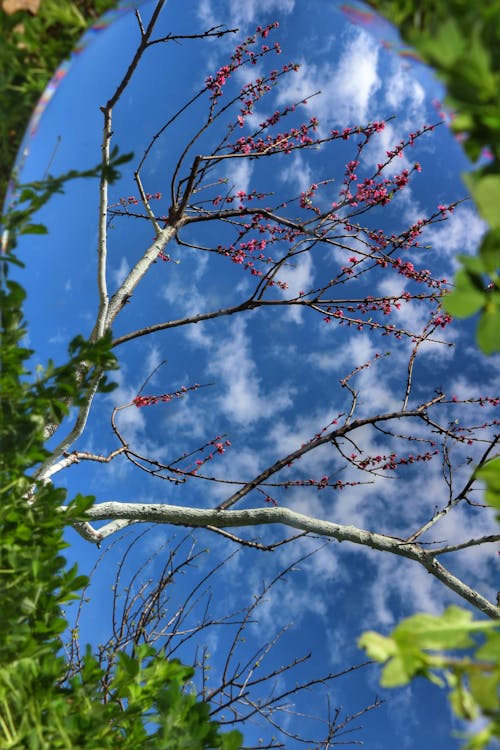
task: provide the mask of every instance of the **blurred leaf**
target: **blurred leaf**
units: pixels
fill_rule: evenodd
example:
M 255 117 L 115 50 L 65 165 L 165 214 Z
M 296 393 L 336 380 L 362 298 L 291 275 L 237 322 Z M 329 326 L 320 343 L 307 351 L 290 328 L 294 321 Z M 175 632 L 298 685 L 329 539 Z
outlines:
M 467 317 L 479 311 L 484 305 L 486 300 L 485 293 L 480 287 L 480 279 L 476 276 L 466 270 L 461 269 L 456 273 L 454 281 L 454 290 L 447 294 L 443 298 L 443 305 L 446 311 L 451 315 L 458 318 Z
M 36 14 L 39 9 L 41 0 L 3 0 L 2 4 L 2 8 L 4 12 L 8 15 L 12 14 L 19 11 L 27 11 L 32 14 Z
M 491 354 L 500 350 L 500 306 L 490 302 L 486 307 L 481 316 L 478 324 L 477 333 L 477 341 L 480 348 L 487 354 Z
M 482 217 L 489 223 L 492 228 L 496 228 L 500 227 L 500 174 L 492 174 L 473 173 L 462 176 Z
M 484 482 L 486 486 L 485 497 L 486 502 L 494 507 L 500 508 L 500 456 L 498 456 L 486 462 L 481 468 L 476 471 L 475 476 L 479 479 Z
M 485 272 L 493 273 L 500 269 L 500 229 L 498 226 L 496 229 L 488 231 L 483 238 L 479 251 L 479 256 L 484 266 Z M 499 212 L 500 210 L 500 203 L 499 205 Z
M 449 697 L 450 703 L 455 715 L 464 720 L 473 721 L 478 717 L 479 711 L 478 707 L 470 691 L 460 682 L 456 688 L 450 692 Z
M 47 234 L 48 231 L 45 225 L 41 224 L 25 224 L 20 230 L 19 234 Z

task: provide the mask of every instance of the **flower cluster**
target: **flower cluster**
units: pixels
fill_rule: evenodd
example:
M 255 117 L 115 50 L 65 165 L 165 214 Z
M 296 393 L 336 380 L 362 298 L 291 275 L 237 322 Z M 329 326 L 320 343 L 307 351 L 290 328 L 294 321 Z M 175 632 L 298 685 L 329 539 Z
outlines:
M 121 197 L 118 204 L 124 206 L 129 205 L 138 205 L 140 201 L 134 196 L 129 196 L 127 198 Z M 159 200 L 162 196 L 162 192 L 158 192 L 154 193 L 146 193 L 146 200 L 150 201 L 151 200 Z
M 417 454 L 410 454 L 406 456 L 399 456 L 394 452 L 389 455 L 385 455 L 381 454 L 362 458 L 358 455 L 354 453 L 349 456 L 350 461 L 356 466 L 363 470 L 394 470 L 401 465 L 409 465 L 420 462 L 428 462 L 436 455 L 440 452 L 436 448 L 435 450 Z
M 263 27 L 257 27 L 256 34 L 250 36 L 243 42 L 236 47 L 230 58 L 229 63 L 221 67 L 214 76 L 208 76 L 205 82 L 206 87 L 211 93 L 211 99 L 214 104 L 222 94 L 224 86 L 233 72 L 244 64 L 249 63 L 255 65 L 258 58 L 267 53 L 272 49 L 278 54 L 282 53 L 278 43 L 275 43 L 271 49 L 268 45 L 262 45 L 260 52 L 255 52 L 251 49 L 256 43 L 258 36 L 264 39 L 268 36 L 270 31 L 278 27 L 279 23 L 275 22 Z
M 220 435 L 218 435 L 199 449 L 199 452 L 202 452 L 208 448 L 210 452 L 202 458 L 195 460 L 195 467 L 187 472 L 194 477 L 198 472 L 200 468 L 208 462 L 213 460 L 218 455 L 224 454 L 227 448 L 231 447 L 231 442 Z
M 261 200 L 267 195 L 263 193 L 258 193 L 255 189 L 249 193 L 239 189 L 234 195 L 223 196 L 219 194 L 212 199 L 212 205 L 215 206 L 230 204 L 237 200 L 239 201 L 239 208 L 243 208 L 244 202 L 249 202 L 253 200 Z
M 302 192 L 300 196 L 299 203 L 300 207 L 305 209 L 309 209 L 313 211 L 318 214 L 321 210 L 319 208 L 314 206 L 312 201 L 318 188 L 319 184 L 315 183 L 313 183 L 308 189 Z M 325 184 L 324 181 L 320 184 Z
M 309 133 L 316 130 L 318 126 L 318 121 L 313 116 L 307 124 L 303 124 L 296 128 L 291 128 L 289 131 L 275 135 L 268 134 L 265 138 L 260 137 L 254 138 L 253 136 L 241 137 L 234 142 L 231 147 L 231 153 L 238 154 L 238 153 L 251 155 L 267 154 L 281 152 L 288 154 L 293 150 L 312 144 L 314 140 Z
M 377 180 L 374 177 L 366 178 L 361 182 L 357 183 L 354 195 L 351 190 L 351 182 L 357 182 L 358 177 L 354 170 L 359 166 L 359 160 L 351 160 L 346 166 L 346 170 L 344 182 L 345 187 L 340 190 L 340 194 L 347 200 L 350 206 L 355 208 L 362 203 L 367 206 L 380 205 L 386 205 L 393 197 L 395 193 L 407 186 L 411 171 L 419 171 L 415 167 L 411 170 L 406 169 L 390 178 L 385 178 Z M 333 207 L 338 208 L 339 204 L 335 203 Z
M 402 158 L 404 149 L 409 145 L 412 146 L 414 145 L 416 139 L 424 133 L 433 131 L 435 127 L 434 125 L 424 125 L 423 128 L 409 134 L 407 141 L 402 141 L 396 146 L 391 150 L 386 151 L 386 154 L 389 160 L 391 160 L 395 157 Z M 383 168 L 383 165 L 378 165 L 379 168 Z
M 239 97 L 238 97 L 242 104 L 237 120 L 239 126 L 242 128 L 245 122 L 245 117 L 251 115 L 254 109 L 254 105 L 267 93 L 271 91 L 273 86 L 277 84 L 278 78 L 285 74 L 298 71 L 300 66 L 295 63 L 283 64 L 281 70 L 273 70 L 266 76 L 257 78 L 242 87 Z M 287 113 L 295 110 L 295 105 L 288 107 L 281 113 L 276 113 L 269 118 L 270 122 L 266 121 L 260 125 L 261 130 L 276 122 Z M 306 99 L 302 103 L 306 103 Z
M 296 240 L 299 233 L 295 230 L 265 221 L 261 214 L 254 214 L 249 222 L 243 224 L 236 241 L 226 246 L 218 245 L 216 251 L 220 254 L 231 259 L 233 263 L 240 265 L 254 276 L 264 275 L 257 265 L 273 265 L 277 260 L 263 252 L 268 246 L 280 241 L 292 244 Z M 275 286 L 283 290 L 287 289 L 287 283 L 277 279 L 270 279 L 267 283 L 270 287 Z M 252 232 L 256 232 L 259 238 L 242 239 Z
M 363 134 L 366 138 L 370 138 L 374 133 L 381 132 L 385 127 L 385 121 L 375 121 L 365 126 L 346 127 L 341 131 L 337 129 L 330 130 L 330 136 L 334 138 L 341 138 L 344 140 L 348 140 L 353 135 Z
M 178 390 L 174 392 L 158 395 L 145 396 L 139 395 L 134 398 L 132 403 L 138 408 L 141 408 L 146 406 L 155 405 L 159 403 L 167 403 L 176 398 L 181 398 L 188 392 L 197 390 L 201 387 L 200 384 L 195 384 L 189 387 L 183 386 Z

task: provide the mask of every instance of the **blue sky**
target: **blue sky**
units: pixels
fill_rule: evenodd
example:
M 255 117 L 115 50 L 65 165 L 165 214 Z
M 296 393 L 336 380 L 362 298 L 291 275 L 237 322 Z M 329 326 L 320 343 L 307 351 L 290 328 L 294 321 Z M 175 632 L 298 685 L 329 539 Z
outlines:
M 379 353 L 392 352 L 358 374 L 358 417 L 393 409 L 401 404 L 412 341 L 327 323 L 311 309 L 272 307 L 142 337 L 116 348 L 121 364 L 114 393 L 97 398 L 77 449 L 106 454 L 118 446 L 110 425 L 111 408 L 131 402 L 154 369 L 165 359 L 144 392 L 157 395 L 197 383 L 214 384 L 170 403 L 118 412 L 117 424 L 131 446 L 151 458 L 165 462 L 224 433 L 232 446 L 206 466 L 217 476 L 249 480 L 270 463 L 304 443 L 350 406 L 338 380 Z M 344 9 L 321 0 L 274 0 L 239 3 L 171 0 L 161 16 L 156 36 L 209 28 L 220 23 L 240 27 L 242 36 L 275 19 L 281 24 L 270 40 L 281 43 L 279 65 L 294 60 L 302 66 L 256 106 L 240 134 L 275 111 L 322 91 L 291 116 L 298 122 L 317 116 L 320 134 L 396 115 L 370 143 L 357 170 L 361 180 L 410 132 L 437 119 L 442 91 L 426 70 L 403 55 L 394 32 L 383 22 L 353 24 Z M 293 623 L 269 659 L 276 666 L 312 649 L 307 675 L 339 671 L 363 659 L 354 642 L 363 629 L 389 630 L 403 616 L 422 610 L 440 612 L 443 606 L 463 602 L 410 562 L 362 548 L 304 539 L 268 554 L 243 548 L 223 569 L 213 585 L 215 610 L 222 614 L 242 607 L 264 582 L 315 546 L 319 548 L 270 591 L 247 635 L 249 651 L 288 623 Z M 19 244 L 27 268 L 21 278 L 28 292 L 29 341 L 39 361 L 63 358 L 68 341 L 77 333 L 90 333 L 97 310 L 96 266 L 98 183 L 86 180 L 69 184 L 64 196 L 56 196 L 40 217 L 50 233 Z M 84 169 L 98 162 L 102 125 L 99 107 L 109 98 L 137 43 L 137 25 L 131 13 L 121 15 L 105 30 L 91 33 L 83 50 L 76 55 L 26 145 L 23 181 L 74 168 Z M 442 457 L 400 469 L 396 479 L 364 473 L 333 458 L 328 445 L 308 454 L 284 479 L 320 479 L 324 474 L 353 483 L 340 491 L 299 486 L 275 490 L 278 504 L 340 523 L 405 536 L 448 502 Z M 110 203 L 137 194 L 132 171 L 156 131 L 228 59 L 235 38 L 153 46 L 114 113 L 115 143 L 136 155 L 111 189 Z M 355 736 L 372 749 L 455 748 L 460 742 L 449 734 L 454 723 L 442 692 L 419 682 L 391 694 L 378 688 L 378 668 L 368 668 L 335 682 L 318 696 L 307 696 L 300 710 L 319 712 L 329 701 L 352 715 L 381 695 L 387 702 L 360 720 L 365 729 Z M 250 294 L 256 279 L 225 257 L 170 245 L 171 263 L 156 262 L 113 327 L 115 337 L 154 323 L 236 304 Z M 373 208 L 364 220 L 369 227 L 397 233 L 437 208 L 466 196 L 459 174 L 468 166 L 456 141 L 445 126 L 425 135 L 387 170 L 392 174 L 419 162 L 423 168 L 388 206 Z M 334 178 L 319 197 L 325 207 L 342 184 L 346 162 L 354 158 L 355 143 L 341 141 L 313 152 L 298 151 L 283 159 L 226 161 L 215 175 L 228 180 L 223 190 L 274 192 L 273 203 L 298 194 L 316 181 Z M 191 480 L 179 486 L 141 472 L 122 457 L 102 466 L 83 461 L 54 476 L 55 482 L 98 499 L 213 507 L 230 494 L 220 483 Z M 453 345 L 426 343 L 416 361 L 413 399 L 424 401 L 439 388 L 460 400 L 498 393 L 498 358 L 484 359 L 475 349 L 469 325 L 451 325 L 435 337 Z M 448 220 L 427 227 L 414 265 L 430 268 L 437 278 L 452 278 L 457 252 L 474 252 L 484 228 L 470 203 L 460 204 Z M 163 195 L 153 205 L 160 215 L 167 213 L 170 176 L 178 153 L 206 113 L 205 99 L 158 139 L 141 172 L 146 191 Z M 117 217 L 110 223 L 108 283 L 115 290 L 152 239 L 152 227 L 140 219 Z M 131 538 L 116 539 L 99 568 L 82 621 L 82 640 L 101 641 L 109 631 L 110 590 L 117 563 Z M 277 299 L 319 286 L 321 279 L 335 273 L 339 260 L 330 252 L 301 255 L 279 275 L 289 286 Z M 450 568 L 493 600 L 495 549 L 486 544 L 463 552 Z M 446 516 L 429 540 L 452 542 L 489 533 L 491 515 L 462 505 Z M 211 551 L 177 586 L 170 607 L 209 567 L 234 549 L 222 538 L 202 531 L 194 536 Z M 147 575 L 155 575 L 173 532 L 167 527 L 154 527 L 130 553 L 131 570 L 157 552 Z M 357 294 L 399 295 L 408 283 L 401 275 L 375 272 L 360 279 Z M 367 455 L 391 451 L 396 439 L 366 428 L 356 434 L 356 449 Z M 88 573 L 101 553 L 70 530 L 68 557 Z M 197 224 L 182 238 L 192 244 L 215 247 L 228 241 L 227 229 Z M 451 403 L 445 407 L 445 419 L 469 425 L 493 420 L 493 408 L 470 405 L 465 416 Z M 426 322 L 422 306 L 412 302 L 392 312 L 392 323 L 416 331 Z M 466 478 L 480 445 L 451 451 L 457 486 Z M 223 656 L 228 631 L 213 629 L 206 636 L 216 672 Z M 257 533 L 266 543 L 284 536 L 274 528 Z M 262 495 L 254 493 L 245 500 L 247 507 L 266 506 Z M 278 63 L 265 60 L 247 72 L 256 75 Z M 239 87 L 248 80 L 244 69 L 234 76 Z M 248 725 L 248 744 L 261 731 Z M 152 3 L 142 3 L 141 12 L 147 21 Z M 287 717 L 285 725 L 292 730 L 297 718 Z M 182 654 L 188 661 L 193 655 L 186 646 Z M 210 148 L 209 134 L 200 146 Z

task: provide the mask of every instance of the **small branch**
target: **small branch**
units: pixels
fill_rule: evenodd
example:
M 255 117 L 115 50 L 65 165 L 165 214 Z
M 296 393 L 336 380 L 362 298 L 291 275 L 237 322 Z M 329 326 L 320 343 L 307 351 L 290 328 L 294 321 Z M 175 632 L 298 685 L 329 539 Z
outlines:
M 204 32 L 193 34 L 169 34 L 163 37 L 149 41 L 147 46 L 149 46 L 170 41 L 175 41 L 187 39 L 201 39 L 213 37 L 220 38 L 228 34 L 233 34 L 238 32 L 240 28 L 235 28 L 225 29 L 223 25 L 217 25 Z
M 160 331 L 176 327 L 193 324 L 223 316 L 229 316 L 242 311 L 257 307 L 261 304 L 248 300 L 239 305 L 205 313 L 200 313 L 196 315 L 184 318 L 148 326 L 117 338 L 113 342 L 113 348 L 134 339 Z M 281 304 L 281 301 L 277 301 L 276 304 Z
M 428 549 L 429 554 L 435 555 L 435 556 L 449 553 L 488 543 L 496 543 L 500 542 L 500 534 L 496 534 L 473 539 L 453 545 L 448 545 L 445 547 L 437 549 Z
M 406 540 L 411 543 L 415 541 L 439 521 L 443 518 L 455 507 L 463 500 L 466 499 L 468 493 L 476 480 L 474 474 L 478 467 L 470 474 L 469 478 L 461 491 L 456 497 L 449 501 L 447 505 L 440 510 L 435 512 L 431 519 L 424 524 Z M 481 458 L 478 466 L 481 466 L 487 459 L 500 439 L 500 435 L 497 435 L 490 444 Z M 424 421 L 431 422 L 426 417 Z M 445 396 L 441 394 L 441 399 Z M 447 431 L 442 430 L 447 434 Z M 431 423 L 435 426 L 437 424 Z
M 131 79 L 135 71 L 146 48 L 159 16 L 165 4 L 166 0 L 158 0 L 156 7 L 155 7 L 150 20 L 145 31 L 142 25 L 142 21 L 138 18 L 141 37 L 141 41 L 125 74 L 111 98 L 107 102 L 105 106 L 105 110 L 112 110 L 114 106 L 120 98 Z
M 386 421 L 398 418 L 407 417 L 422 417 L 422 408 L 417 410 L 392 412 L 362 419 L 358 419 L 341 427 L 335 429 L 310 441 L 299 448 L 273 464 L 218 506 L 216 510 L 226 510 L 237 502 L 271 476 L 281 470 L 294 461 L 319 446 L 325 444 L 345 435 L 350 432 L 360 427 L 370 424 L 374 424 L 380 421 Z
M 264 551 L 273 551 L 278 547 L 296 540 L 298 538 L 305 536 L 307 534 L 302 533 L 269 545 L 264 545 L 260 543 L 242 538 L 224 530 L 213 526 L 207 526 L 207 530 L 211 531 L 231 540 L 242 546 L 258 549 Z
M 134 174 L 134 178 L 138 188 L 141 198 L 143 204 L 147 214 L 153 226 L 153 227 L 157 236 L 161 233 L 161 228 L 150 205 L 143 187 L 141 179 L 138 170 Z

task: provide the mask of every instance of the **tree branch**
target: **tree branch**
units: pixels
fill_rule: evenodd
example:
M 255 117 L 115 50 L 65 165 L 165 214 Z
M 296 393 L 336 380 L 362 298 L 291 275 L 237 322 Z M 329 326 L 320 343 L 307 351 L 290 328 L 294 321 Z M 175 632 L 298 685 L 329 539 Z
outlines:
M 383 552 L 387 552 L 419 563 L 432 575 L 465 600 L 489 617 L 497 618 L 500 613 L 498 608 L 487 599 L 456 577 L 435 559 L 435 553 L 423 550 L 420 544 L 406 542 L 400 538 L 360 529 L 353 525 L 343 525 L 302 514 L 284 507 L 265 508 L 223 511 L 216 509 L 189 508 L 164 504 L 124 503 L 111 501 L 94 505 L 85 514 L 90 521 L 109 520 L 127 522 L 148 522 L 198 528 L 205 528 L 209 526 L 219 529 L 263 526 L 277 524 L 316 534 L 321 537 L 335 539 L 340 542 L 346 541 Z M 101 539 L 117 531 L 110 524 L 98 531 Z

